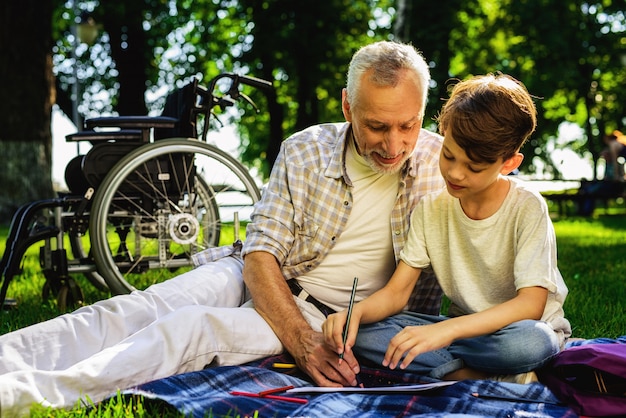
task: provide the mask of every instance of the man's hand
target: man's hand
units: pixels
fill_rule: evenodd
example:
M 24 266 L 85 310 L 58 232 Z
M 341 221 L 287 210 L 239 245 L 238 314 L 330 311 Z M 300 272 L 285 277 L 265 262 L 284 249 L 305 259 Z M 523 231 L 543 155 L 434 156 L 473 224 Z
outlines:
M 307 373 L 314 381 L 317 385 L 330 387 L 353 386 L 357 385 L 356 374 L 360 373 L 360 367 L 351 350 L 345 350 L 343 360 L 340 360 L 338 354 L 334 351 L 324 341 L 322 333 L 311 330 L 301 332 L 300 339 L 301 344 L 296 351 L 291 353 L 300 369 Z
M 360 371 L 358 363 L 351 351 L 345 351 L 343 361 L 340 362 L 338 354 L 325 344 L 322 333 L 313 330 L 303 316 L 295 302 L 277 261 L 271 254 L 259 251 L 250 253 L 245 257 L 243 274 L 245 283 L 250 291 L 254 302 L 256 311 L 264 318 L 280 340 L 285 348 L 294 358 L 298 366 L 305 372 L 320 386 L 356 386 L 356 373 Z

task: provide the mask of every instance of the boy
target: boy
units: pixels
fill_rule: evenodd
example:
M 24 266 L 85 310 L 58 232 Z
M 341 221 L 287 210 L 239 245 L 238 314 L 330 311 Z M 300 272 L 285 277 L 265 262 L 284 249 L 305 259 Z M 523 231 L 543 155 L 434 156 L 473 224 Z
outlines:
M 397 367 L 438 379 L 451 380 L 496 378 L 524 383 L 534 380 L 532 371 L 546 362 L 562 348 L 572 330 L 561 309 L 568 291 L 557 267 L 555 236 L 546 205 L 541 196 L 524 188 L 520 181 L 508 175 L 520 166 L 523 156 L 519 151 L 536 126 L 536 110 L 531 97 L 524 86 L 509 76 L 500 74 L 479 76 L 456 84 L 439 117 L 439 126 L 444 138 L 439 165 L 447 190 L 431 194 L 420 201 L 411 217 L 411 230 L 397 268 L 386 286 L 354 306 L 345 347 L 341 335 L 346 321 L 346 310 L 330 316 L 323 325 L 324 339 L 340 353 L 351 350 L 358 356 L 393 369 Z M 401 312 L 423 269 L 433 269 L 444 292 L 451 302 L 447 317 Z

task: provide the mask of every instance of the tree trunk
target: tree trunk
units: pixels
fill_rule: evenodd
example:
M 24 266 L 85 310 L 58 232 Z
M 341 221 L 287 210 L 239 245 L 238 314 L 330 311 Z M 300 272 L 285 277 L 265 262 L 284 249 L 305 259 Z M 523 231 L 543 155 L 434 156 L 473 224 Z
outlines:
M 431 120 L 432 115 L 437 114 L 441 106 L 441 98 L 447 98 L 446 83 L 450 77 L 449 70 L 452 53 L 449 49 L 450 33 L 454 27 L 458 25 L 457 18 L 458 11 L 463 3 L 461 0 L 451 0 L 440 2 L 434 8 L 431 0 L 397 0 L 397 7 L 398 12 L 394 25 L 394 33 L 397 39 L 404 42 L 410 42 L 423 53 L 424 57 L 431 65 L 431 77 L 434 82 L 430 90 L 425 121 Z
M 144 10 L 145 6 L 144 2 L 133 1 L 123 3 L 113 2 L 101 2 L 102 23 L 110 38 L 111 55 L 118 71 L 118 97 L 113 99 L 115 110 L 121 115 L 145 115 L 147 111 L 144 98 L 147 80 L 146 73 L 149 63 L 146 58 L 146 35 L 143 28 Z
M 51 176 L 51 150 L 52 146 L 51 125 L 51 110 L 55 90 L 52 68 L 51 48 L 52 40 L 51 32 L 52 12 L 55 5 L 55 1 L 24 0 L 20 2 L 8 1 L 0 3 L 0 77 L 3 81 L 0 85 L 0 153 L 3 158 L 3 167 L 0 173 L 0 224 L 9 224 L 12 215 L 19 206 L 32 201 L 53 196 Z

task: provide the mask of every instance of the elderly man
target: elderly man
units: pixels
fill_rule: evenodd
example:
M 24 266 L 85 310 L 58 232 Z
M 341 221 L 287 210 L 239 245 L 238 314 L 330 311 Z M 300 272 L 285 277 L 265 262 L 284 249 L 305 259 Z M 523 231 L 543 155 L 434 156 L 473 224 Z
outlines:
M 342 107 L 346 123 L 314 125 L 284 141 L 268 185 L 254 211 L 243 248 L 224 247 L 197 254 L 198 268 L 142 291 L 111 298 L 54 319 L 0 337 L 0 410 L 5 414 L 26 412 L 32 402 L 59 407 L 70 407 L 84 395 L 97 402 L 119 389 L 179 373 L 220 365 L 239 364 L 286 351 L 293 355 L 299 367 L 321 386 L 355 385 L 359 364 L 350 352 L 338 363 L 336 353 L 324 343 L 320 327 L 327 315 L 348 305 L 354 276 L 359 276 L 358 301 L 384 286 L 393 272 L 408 232 L 409 214 L 423 195 L 445 187 L 437 169 L 442 137 L 421 129 L 430 78 L 427 63 L 413 46 L 391 42 L 378 42 L 359 49 L 350 63 L 346 87 L 342 93 Z M 422 278 L 410 303 L 413 310 L 438 314 L 441 291 L 433 278 Z

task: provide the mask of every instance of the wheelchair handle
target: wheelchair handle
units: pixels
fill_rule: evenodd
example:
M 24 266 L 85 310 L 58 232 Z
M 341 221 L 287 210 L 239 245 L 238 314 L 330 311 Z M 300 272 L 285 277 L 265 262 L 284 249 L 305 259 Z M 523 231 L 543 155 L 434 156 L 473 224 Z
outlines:
M 269 81 L 250 76 L 246 76 L 228 72 L 217 75 L 211 80 L 208 87 L 196 85 L 196 92 L 202 99 L 199 106 L 195 110 L 196 114 L 203 114 L 207 117 L 212 114 L 212 109 L 217 106 L 223 109 L 234 105 L 236 100 L 243 99 L 251 105 L 258 112 L 256 104 L 246 95 L 239 90 L 239 85 L 242 84 L 268 91 L 274 91 L 273 84 Z M 223 78 L 229 78 L 231 81 L 230 87 L 223 97 L 214 94 L 215 88 L 218 81 Z M 204 140 L 208 134 L 209 124 L 205 123 L 202 130 L 201 138 Z
M 229 78 L 233 81 L 228 93 L 228 94 L 235 99 L 239 97 L 238 85 L 241 84 L 247 85 L 267 91 L 273 90 L 273 84 L 269 81 L 254 77 L 241 75 L 233 73 L 222 73 L 211 80 L 210 85 L 203 93 L 211 95 L 214 90 L 216 83 L 223 78 Z
M 248 76 L 238 76 L 240 83 L 263 90 L 269 91 L 273 89 L 273 84 L 269 81 L 262 79 L 254 77 Z

